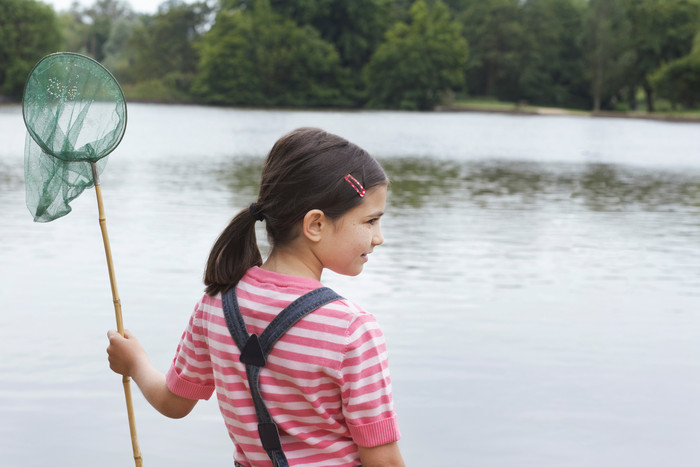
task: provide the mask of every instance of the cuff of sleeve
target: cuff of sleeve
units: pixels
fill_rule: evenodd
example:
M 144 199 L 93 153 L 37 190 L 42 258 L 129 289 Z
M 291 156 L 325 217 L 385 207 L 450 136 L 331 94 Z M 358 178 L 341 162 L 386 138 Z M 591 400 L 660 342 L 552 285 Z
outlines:
M 175 365 L 172 365 L 166 374 L 166 383 L 169 390 L 173 393 L 179 396 L 190 399 L 203 399 L 208 400 L 214 392 L 214 386 L 204 386 L 187 380 L 180 376 L 177 372 Z
M 358 445 L 364 447 L 373 447 L 394 442 L 399 440 L 401 436 L 399 430 L 396 416 L 369 424 L 359 425 L 349 424 L 349 429 L 354 442 Z

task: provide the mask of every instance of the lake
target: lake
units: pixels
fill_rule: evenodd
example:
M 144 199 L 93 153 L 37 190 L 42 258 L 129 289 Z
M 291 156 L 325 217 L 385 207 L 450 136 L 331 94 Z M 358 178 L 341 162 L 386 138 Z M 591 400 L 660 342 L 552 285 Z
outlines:
M 408 465 L 533 466 L 696 466 L 700 464 L 700 232 L 700 124 L 605 118 L 454 113 L 283 111 L 131 104 L 126 135 L 102 174 L 102 188 L 125 325 L 140 338 L 156 367 L 167 370 L 192 309 L 203 292 L 201 278 L 209 248 L 232 216 L 255 199 L 261 161 L 279 136 L 299 126 L 319 126 L 361 145 L 381 161 L 393 181 L 382 229 L 386 239 L 357 278 L 324 274 L 324 282 L 376 315 L 387 337 L 396 404 L 403 436 L 400 446 Z M 48 224 L 34 224 L 24 204 L 23 151 L 25 134 L 19 105 L 0 106 L 0 299 L 0 466 L 97 465 L 104 467 L 133 465 L 121 379 L 108 369 L 106 330 L 116 327 L 93 189 L 74 201 L 72 214 Z M 232 466 L 232 448 L 214 400 L 201 404 L 184 420 L 168 420 L 150 408 L 134 385 L 134 402 L 144 466 Z

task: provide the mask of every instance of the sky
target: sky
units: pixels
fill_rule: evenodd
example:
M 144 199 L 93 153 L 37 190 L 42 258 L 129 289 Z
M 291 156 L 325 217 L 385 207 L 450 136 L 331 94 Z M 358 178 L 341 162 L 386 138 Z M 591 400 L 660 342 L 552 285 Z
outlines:
M 131 6 L 134 11 L 141 13 L 156 14 L 158 7 L 164 0 L 126 0 Z M 42 2 L 53 6 L 55 11 L 64 11 L 69 9 L 74 0 L 40 0 Z M 86 7 L 93 5 L 96 2 L 93 0 L 78 0 L 78 2 L 81 6 Z

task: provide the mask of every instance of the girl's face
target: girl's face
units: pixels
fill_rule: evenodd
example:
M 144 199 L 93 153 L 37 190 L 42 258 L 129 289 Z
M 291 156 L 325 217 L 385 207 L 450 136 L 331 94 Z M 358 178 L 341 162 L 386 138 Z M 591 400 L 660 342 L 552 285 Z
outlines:
M 382 244 L 384 240 L 380 228 L 380 222 L 385 210 L 387 194 L 387 185 L 380 185 L 367 191 L 361 204 L 350 210 L 330 225 L 324 234 L 322 240 L 318 246 L 317 254 L 324 267 L 340 274 L 354 276 L 359 274 L 368 260 L 368 256 L 376 246 Z

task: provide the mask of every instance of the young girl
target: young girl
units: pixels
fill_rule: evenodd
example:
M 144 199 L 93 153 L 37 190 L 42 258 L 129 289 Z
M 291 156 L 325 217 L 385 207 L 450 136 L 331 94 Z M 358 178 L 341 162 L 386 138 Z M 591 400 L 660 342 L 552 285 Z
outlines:
M 168 417 L 179 418 L 189 414 L 199 399 L 207 399 L 216 391 L 220 408 L 235 448 L 236 466 L 273 466 L 262 444 L 247 371 L 227 324 L 221 297 L 235 294 L 247 332 L 257 337 L 284 308 L 301 296 L 320 287 L 321 272 L 326 268 L 345 275 L 358 275 L 375 247 L 384 243 L 379 224 L 385 210 L 388 180 L 382 168 L 366 151 L 339 137 L 317 129 L 301 128 L 277 140 L 264 163 L 258 200 L 237 214 L 215 242 L 209 257 L 204 277 L 207 292 L 198 303 L 178 347 L 172 366 L 164 376 L 151 365 L 142 346 L 128 330 L 123 337 L 111 329 L 108 351 L 111 370 L 133 379 L 151 405 Z M 320 466 L 404 466 L 397 442 L 400 436 L 393 404 L 385 341 L 374 317 L 346 299 L 337 299 L 304 316 L 275 343 L 259 373 L 261 396 L 278 429 L 281 447 L 290 465 Z M 258 249 L 254 226 L 257 221 L 264 221 L 272 252 L 264 262 Z

